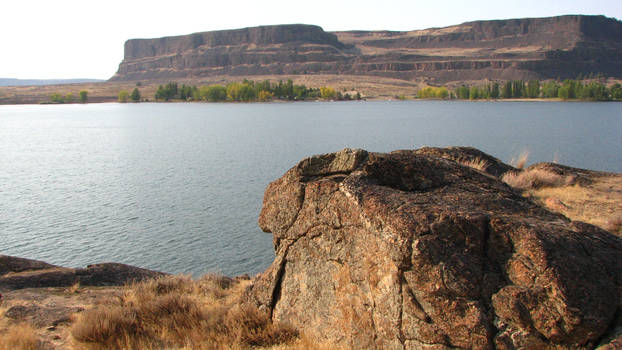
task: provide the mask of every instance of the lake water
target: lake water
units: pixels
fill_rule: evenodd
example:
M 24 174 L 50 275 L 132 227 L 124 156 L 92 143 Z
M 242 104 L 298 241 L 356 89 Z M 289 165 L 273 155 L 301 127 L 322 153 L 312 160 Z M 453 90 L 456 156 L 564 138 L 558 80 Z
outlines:
M 42 260 L 59 265 L 77 267 L 99 262 L 120 262 L 167 272 L 200 275 L 207 272 L 218 272 L 230 275 L 262 272 L 273 260 L 272 235 L 261 232 L 256 223 L 265 187 L 304 157 L 349 147 L 381 152 L 430 146 L 470 145 L 506 161 L 526 150 L 530 152 L 529 162 L 558 160 L 562 164 L 593 169 L 622 172 L 622 103 L 452 102 L 430 101 L 405 102 L 274 103 L 260 104 L 108 104 L 21 106 L 0 106 L 0 253 Z

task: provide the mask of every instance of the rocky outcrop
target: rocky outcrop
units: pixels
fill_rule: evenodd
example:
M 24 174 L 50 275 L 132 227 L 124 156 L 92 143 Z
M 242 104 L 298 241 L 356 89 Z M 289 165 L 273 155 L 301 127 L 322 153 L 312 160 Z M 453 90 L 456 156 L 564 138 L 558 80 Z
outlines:
M 78 283 L 83 286 L 118 286 L 164 275 L 163 273 L 118 263 L 106 263 L 89 265 L 85 268 L 65 268 L 52 265 L 43 262 L 9 256 L 0 255 L 0 290 L 11 290 L 29 288 L 52 287 L 67 287 Z
M 576 78 L 578 74 L 600 73 L 619 78 L 622 70 L 622 22 L 602 16 L 573 16 L 471 22 L 449 27 L 404 32 L 382 31 L 355 31 L 327 33 L 317 26 L 303 25 L 266 26 L 233 30 L 198 33 L 182 36 L 153 39 L 134 39 L 126 41 L 124 59 L 112 80 L 195 78 L 214 76 L 290 75 L 325 74 L 366 75 L 412 80 L 420 78 L 439 83 L 455 81 L 491 79 Z
M 513 190 L 494 176 L 457 163 L 453 158 L 468 157 L 472 149 L 460 157 L 458 149 L 440 150 L 398 151 L 386 154 L 345 149 L 339 152 L 307 158 L 269 185 L 265 193 L 259 224 L 264 231 L 272 232 L 276 256 L 272 265 L 256 279 L 247 292 L 247 301 L 270 313 L 274 320 L 289 322 L 313 337 L 354 349 L 587 349 L 601 344 L 615 348 L 621 326 L 622 274 L 622 239 L 594 226 L 570 220 L 543 208 Z
M 12 256 L 0 255 L 0 277 L 10 272 L 17 273 L 25 271 L 31 271 L 54 268 L 59 267 L 41 261 L 21 258 Z

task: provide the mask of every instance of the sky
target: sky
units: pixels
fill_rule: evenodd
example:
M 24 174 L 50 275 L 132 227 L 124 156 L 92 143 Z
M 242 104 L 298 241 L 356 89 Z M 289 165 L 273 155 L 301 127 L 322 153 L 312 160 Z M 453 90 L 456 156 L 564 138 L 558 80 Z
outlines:
M 447 26 L 475 20 L 554 16 L 568 14 L 604 15 L 622 20 L 622 0 L 493 0 L 381 0 L 333 1 L 319 0 L 219 0 L 146 1 L 140 0 L 113 0 L 99 1 L 77 0 L 3 0 L 0 9 L 0 31 L 2 35 L 0 57 L 0 77 L 26 79 L 58 79 L 81 78 L 107 79 L 113 76 L 123 58 L 123 44 L 128 39 L 180 35 L 213 30 L 231 29 L 262 25 L 299 23 L 320 25 L 325 31 L 352 30 L 395 30 L 402 31 Z

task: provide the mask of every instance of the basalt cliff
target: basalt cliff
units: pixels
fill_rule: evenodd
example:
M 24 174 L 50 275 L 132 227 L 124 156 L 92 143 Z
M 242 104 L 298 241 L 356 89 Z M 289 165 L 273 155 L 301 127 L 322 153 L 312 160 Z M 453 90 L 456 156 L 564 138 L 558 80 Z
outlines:
M 158 80 L 223 76 L 249 77 L 255 75 L 273 76 L 284 75 L 316 75 L 320 74 L 370 76 L 441 83 L 460 81 L 490 79 L 524 79 L 575 78 L 580 74 L 601 73 L 606 76 L 622 78 L 622 21 L 601 16 L 567 15 L 569 16 L 468 22 L 454 26 L 404 32 L 388 31 L 361 31 L 325 32 L 321 27 L 310 25 L 280 25 L 198 33 L 189 35 L 151 39 L 134 39 L 126 41 L 124 58 L 112 80 L 119 81 L 150 79 Z

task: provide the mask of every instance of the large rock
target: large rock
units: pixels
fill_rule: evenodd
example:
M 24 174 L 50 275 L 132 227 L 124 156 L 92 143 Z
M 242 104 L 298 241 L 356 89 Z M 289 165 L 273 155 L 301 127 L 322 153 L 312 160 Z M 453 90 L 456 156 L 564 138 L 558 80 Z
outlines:
M 622 280 L 622 240 L 595 226 L 569 220 L 546 210 L 520 195 L 493 176 L 459 164 L 442 156 L 458 152 L 400 151 L 384 154 L 345 149 L 337 153 L 315 156 L 304 160 L 266 188 L 259 224 L 264 231 L 273 233 L 276 257 L 272 265 L 256 279 L 247 292 L 247 301 L 270 313 L 274 320 L 289 322 L 314 337 L 354 349 L 575 349 L 592 348 L 606 338 L 615 343 L 617 336 L 613 332 L 619 322 Z

